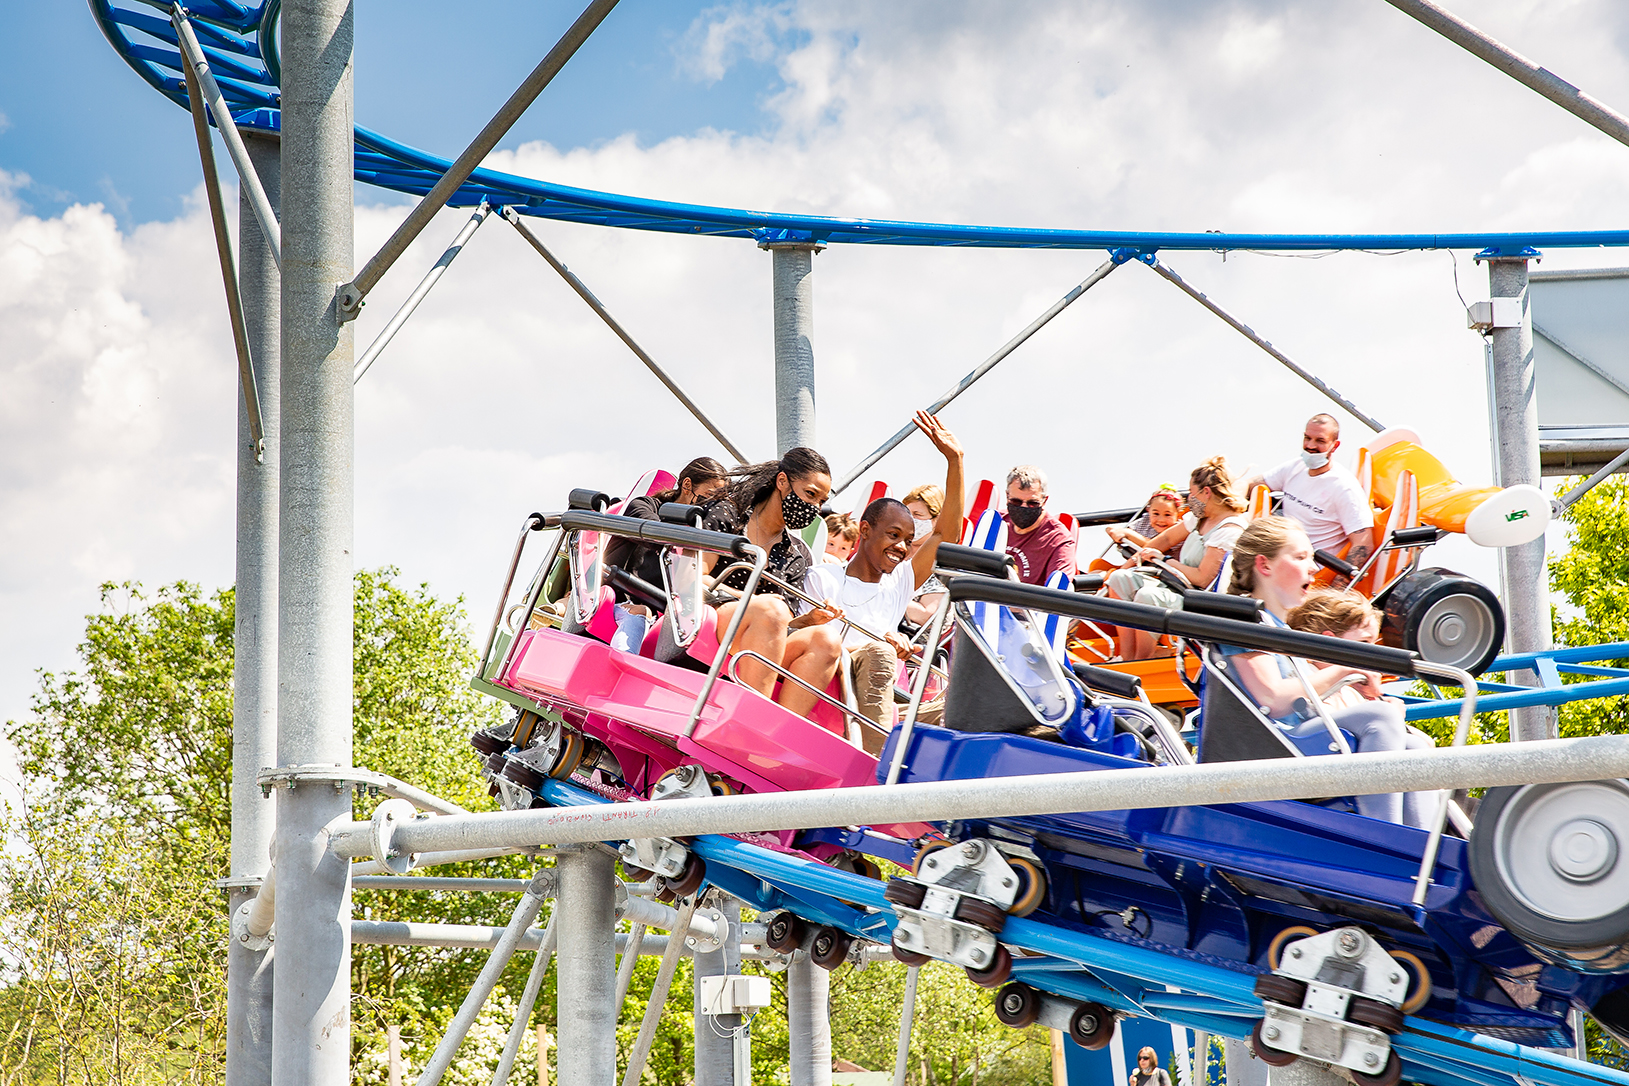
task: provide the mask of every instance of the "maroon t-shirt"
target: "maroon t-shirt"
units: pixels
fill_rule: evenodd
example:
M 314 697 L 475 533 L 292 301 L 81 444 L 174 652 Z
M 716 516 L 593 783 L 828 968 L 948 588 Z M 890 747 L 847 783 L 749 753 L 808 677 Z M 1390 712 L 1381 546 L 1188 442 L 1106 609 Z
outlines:
M 1072 575 L 1075 571 L 1075 541 L 1072 535 L 1055 516 L 1045 515 L 1032 532 L 1018 534 L 1008 520 L 1006 553 L 1014 558 L 1021 581 L 1028 584 L 1043 585 L 1052 573 L 1062 570 Z

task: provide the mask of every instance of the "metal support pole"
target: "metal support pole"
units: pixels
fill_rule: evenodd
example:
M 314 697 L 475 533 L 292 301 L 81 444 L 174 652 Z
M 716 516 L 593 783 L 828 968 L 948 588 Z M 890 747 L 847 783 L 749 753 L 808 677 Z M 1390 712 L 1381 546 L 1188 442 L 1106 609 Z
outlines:
M 1629 466 L 1629 449 L 1626 449 L 1583 482 L 1562 497 L 1554 502 L 1554 510 L 1557 515 L 1564 512 L 1597 485 L 1612 474 Z
M 1120 265 L 1112 258 L 1100 266 L 1000 348 L 927 408 L 928 413 L 936 414 L 985 375 L 1060 313 Z M 846 475 L 833 489 L 833 494 L 843 491 L 889 452 L 918 430 L 912 421 L 902 428 Z
M 893 1086 L 905 1086 L 919 976 L 919 966 L 912 965 L 907 968 L 905 989 L 903 997 L 893 1079 Z
M 384 245 L 339 293 L 340 320 L 353 320 L 367 294 L 460 187 L 617 4 L 617 0 L 593 0 L 452 165 L 408 215 Z
M 178 2 L 173 7 L 170 21 L 176 32 L 180 49 L 187 61 L 189 84 L 195 78 L 229 152 L 274 260 L 281 267 L 282 257 L 279 221 L 270 200 L 262 187 L 223 95 L 211 72 L 207 61 L 182 6 Z
M 617 1007 L 614 1002 L 615 969 L 613 904 L 614 864 L 612 854 L 600 847 L 591 845 L 575 850 L 561 850 L 557 857 L 558 884 L 557 1025 L 557 1075 L 559 1086 L 611 1086 L 615 1080 Z
M 702 1013 L 701 987 L 702 977 L 727 975 L 739 972 L 740 961 L 739 940 L 740 904 L 732 900 L 719 908 L 725 920 L 718 950 L 694 953 L 693 964 L 694 1086 L 730 1086 L 734 1081 L 734 1047 L 731 1034 L 741 1023 L 741 1015 L 709 1015 Z M 749 1082 L 736 1086 L 752 1086 Z
M 640 1031 L 631 1050 L 621 1086 L 636 1086 L 642 1079 L 645 1066 L 679 960 L 683 956 L 684 942 L 681 933 L 687 929 L 699 901 L 699 895 L 695 895 L 683 901 L 674 930 L 670 933 L 642 1020 Z
M 1350 1086 L 1350 1081 L 1346 1076 L 1335 1071 L 1327 1065 L 1308 1059 L 1302 1058 L 1286 1067 L 1272 1067 L 1268 1079 L 1272 1086 Z
M 816 439 L 815 380 L 813 346 L 813 303 L 812 258 L 824 245 L 804 242 L 766 242 L 759 245 L 772 253 L 772 290 L 776 401 L 776 433 L 778 457 L 794 447 L 814 447 Z
M 801 951 L 787 969 L 788 1029 L 790 1086 L 832 1086 L 832 1067 L 829 1010 L 830 973 L 814 963 Z
M 255 372 L 248 343 L 235 263 L 227 228 L 222 196 L 202 93 L 193 69 L 188 65 L 184 70 L 210 215 L 225 292 L 229 321 L 238 369 L 241 394 L 246 412 L 249 432 L 248 439 L 257 462 L 264 458 L 264 430 Z M 243 195 L 247 187 L 240 185 L 240 207 L 244 202 Z
M 538 992 L 554 951 L 557 935 L 555 920 L 557 914 L 552 914 L 544 933 L 542 945 L 537 953 L 517 1007 L 510 1032 L 491 1081 L 491 1086 L 505 1086 L 527 1032 Z
M 541 909 L 554 875 L 552 871 L 538 872 L 514 909 L 511 919 L 424 1068 L 416 1081 L 416 1086 L 437 1086 L 451 1064 L 464 1039 Z M 543 941 L 546 948 L 549 936 L 546 930 Z M 537 960 L 543 960 L 545 956 L 541 951 Z M 555 928 L 552 916 L 549 930 Z
M 1541 485 L 1534 356 L 1528 289 L 1528 261 L 1527 257 L 1489 259 L 1490 298 L 1519 298 L 1522 317 L 1519 326 L 1494 328 L 1490 334 L 1500 485 L 1524 484 Z M 1546 540 L 1542 536 L 1528 543 L 1501 550 L 1502 596 L 1507 618 L 1507 652 L 1541 651 L 1553 647 L 1545 561 Z M 1538 706 L 1511 710 L 1511 738 L 1518 741 L 1551 738 L 1556 734 L 1557 711 L 1554 707 Z M 1525 671 L 1512 674 L 1510 682 L 1522 685 L 1539 685 L 1537 673 Z
M 1629 118 L 1611 109 L 1563 79 L 1513 50 L 1429 0 L 1386 0 L 1390 4 L 1619 142 L 1629 145 Z
M 277 761 L 277 663 L 279 454 L 280 275 L 255 220 L 244 187 L 240 186 L 238 293 L 242 301 L 245 341 L 258 372 L 260 420 L 252 420 L 245 397 L 237 397 L 236 547 L 233 680 L 233 761 L 230 876 L 234 881 L 268 874 L 271 846 L 276 831 L 275 802 L 263 796 L 257 782 L 259 771 Z M 235 939 L 227 954 L 228 1013 L 225 1079 L 228 1086 L 267 1086 L 271 1083 L 273 951 L 252 951 Z M 273 138 L 248 139 L 249 156 L 274 208 L 280 198 L 279 143 Z M 234 885 L 228 899 L 232 914 L 253 896 L 252 887 Z M 270 443 L 268 455 L 257 456 L 254 421 L 262 423 Z
M 427 295 L 490 213 L 490 205 L 483 201 L 455 237 L 453 241 L 354 365 L 353 383 L 359 381 Z
M 1268 1086 L 1270 1074 L 1277 1071 L 1257 1058 L 1251 1050 L 1249 1041 L 1227 1037 L 1224 1041 L 1225 1086 Z
M 1300 366 L 1247 326 L 1189 284 L 1171 269 L 1157 262 L 1150 265 L 1155 272 L 1177 287 L 1346 411 L 1377 433 L 1386 428 L 1320 379 Z
M 335 301 L 338 286 L 349 278 L 353 249 L 353 6 L 349 0 L 303 0 L 282 9 L 282 213 L 290 228 L 282 264 L 278 650 L 278 765 L 350 765 L 352 760 L 353 510 L 352 330 L 338 322 Z M 349 786 L 313 782 L 278 790 L 277 869 L 277 931 L 297 934 L 281 941 L 274 984 L 273 1062 L 279 1086 L 341 1086 L 350 1080 L 350 894 L 348 865 L 327 848 L 327 826 L 352 810 Z
M 502 210 L 503 216 L 642 362 L 727 451 L 741 463 L 747 463 L 747 457 L 628 333 L 579 277 L 553 255 L 542 242 L 524 223 L 513 207 L 505 206 Z

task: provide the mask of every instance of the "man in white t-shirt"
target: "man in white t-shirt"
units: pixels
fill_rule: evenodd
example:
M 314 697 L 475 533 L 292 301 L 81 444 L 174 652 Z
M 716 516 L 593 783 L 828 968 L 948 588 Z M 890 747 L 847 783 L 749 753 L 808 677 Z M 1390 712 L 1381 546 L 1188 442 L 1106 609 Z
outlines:
M 892 688 L 899 661 L 911 655 L 910 643 L 896 630 L 916 589 L 932 574 L 940 542 L 960 539 L 963 514 L 963 452 L 954 435 L 932 416 L 920 411 L 915 422 L 946 457 L 945 502 L 914 557 L 905 561 L 917 536 L 917 524 L 906 505 L 892 498 L 879 498 L 864 509 L 853 554 L 847 565 L 821 564 L 809 568 L 804 581 L 804 592 L 835 607 L 843 617 L 870 632 L 848 627 L 843 640 L 852 662 L 852 672 L 860 713 L 885 729 L 892 718 Z M 880 752 L 884 736 L 867 734 L 864 743 L 871 753 Z
M 1373 549 L 1373 513 L 1353 473 L 1331 459 L 1340 445 L 1338 420 L 1327 414 L 1314 415 L 1306 424 L 1301 456 L 1245 482 L 1245 493 L 1260 482 L 1283 494 L 1282 511 L 1302 524 L 1315 548 L 1339 554 L 1345 546 L 1344 559 L 1355 565 L 1362 565 Z

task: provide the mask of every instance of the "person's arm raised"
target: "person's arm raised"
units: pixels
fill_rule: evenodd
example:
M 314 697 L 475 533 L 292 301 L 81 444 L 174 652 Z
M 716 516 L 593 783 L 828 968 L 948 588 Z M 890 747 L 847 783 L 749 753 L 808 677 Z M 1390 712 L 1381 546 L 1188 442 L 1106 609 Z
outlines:
M 945 500 L 931 533 L 913 559 L 914 587 L 920 587 L 933 572 L 939 544 L 946 541 L 959 542 L 964 512 L 964 453 L 953 433 L 927 411 L 918 411 L 915 418 L 916 425 L 934 444 L 946 458 Z

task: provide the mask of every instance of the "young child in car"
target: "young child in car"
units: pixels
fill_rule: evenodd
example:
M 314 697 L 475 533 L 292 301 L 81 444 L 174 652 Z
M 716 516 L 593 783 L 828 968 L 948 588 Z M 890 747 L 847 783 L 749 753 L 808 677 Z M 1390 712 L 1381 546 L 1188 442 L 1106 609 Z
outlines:
M 858 538 L 859 530 L 858 521 L 849 513 L 832 513 L 825 518 L 828 533 L 825 551 L 821 559 L 823 563 L 846 563 L 852 555 Z

